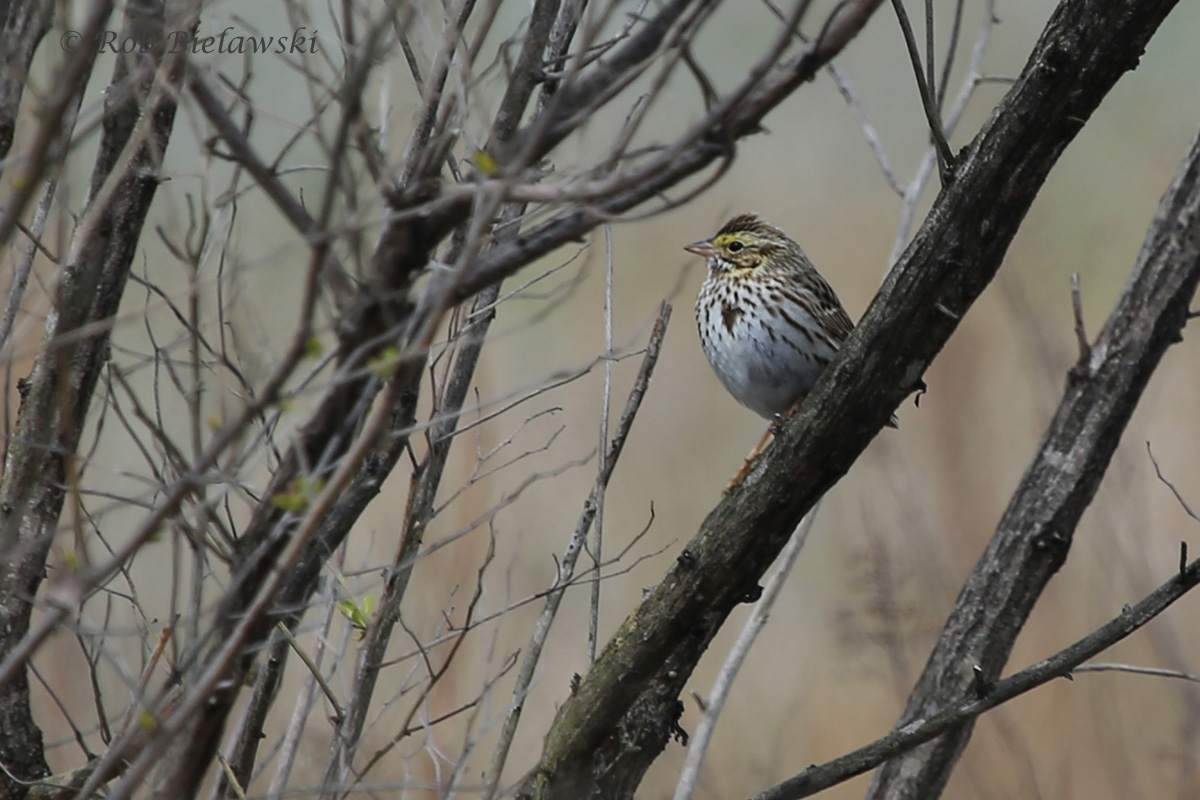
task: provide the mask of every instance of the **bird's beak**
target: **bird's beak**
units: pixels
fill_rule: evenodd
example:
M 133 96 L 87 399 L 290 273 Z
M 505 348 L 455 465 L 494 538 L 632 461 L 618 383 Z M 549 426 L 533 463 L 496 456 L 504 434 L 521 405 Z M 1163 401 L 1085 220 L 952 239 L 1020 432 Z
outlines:
M 688 252 L 704 257 L 708 258 L 716 255 L 715 248 L 710 240 L 701 240 L 688 245 L 684 249 Z

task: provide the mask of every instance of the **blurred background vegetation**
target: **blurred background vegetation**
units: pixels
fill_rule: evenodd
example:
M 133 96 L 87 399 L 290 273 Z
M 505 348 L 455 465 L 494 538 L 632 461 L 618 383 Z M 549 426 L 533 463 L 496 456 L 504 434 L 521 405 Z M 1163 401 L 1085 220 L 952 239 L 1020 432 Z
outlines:
M 1079 272 L 1088 331 L 1098 331 L 1137 255 L 1147 224 L 1200 120 L 1196 78 L 1200 73 L 1200 5 L 1180 4 L 1134 71 L 1121 82 L 1055 168 L 997 278 L 930 369 L 920 407 L 904 404 L 899 431 L 885 431 L 827 498 L 797 569 L 732 694 L 710 750 L 698 797 L 744 796 L 883 734 L 894 722 L 964 578 L 985 545 L 1048 421 L 1075 355 L 1068 276 Z M 690 310 L 704 265 L 680 248 L 711 233 L 732 213 L 755 209 L 796 237 L 857 318 L 887 271 L 901 206 L 834 83 L 824 74 L 765 120 L 768 131 L 742 142 L 732 168 L 716 187 L 677 211 L 612 226 L 615 341 L 624 354 L 640 348 L 662 297 L 677 306 L 657 373 L 609 492 L 605 515 L 605 548 L 614 554 L 649 524 L 648 532 L 603 583 L 602 643 L 660 576 L 716 501 L 765 426 L 723 391 L 702 356 Z M 483 415 L 589 365 L 580 378 L 530 398 L 460 435 L 441 494 L 447 499 L 481 470 L 533 450 L 514 465 L 473 482 L 436 520 L 425 541 L 451 539 L 534 473 L 555 471 L 590 457 L 597 445 L 603 385 L 605 240 L 600 236 L 543 262 L 545 269 L 575 260 L 501 307 L 476 378 Z M 946 793 L 953 798 L 1200 798 L 1200 687 L 1181 681 L 1109 672 L 1053 683 L 984 716 Z M 1010 661 L 1016 670 L 1081 637 L 1161 582 L 1176 567 L 1180 540 L 1197 545 L 1197 525 L 1156 477 L 1146 444 L 1185 497 L 1200 505 L 1200 342 L 1190 331 L 1155 374 L 1065 566 L 1037 607 Z M 295 317 L 304 244 L 260 195 L 250 191 L 222 209 L 231 232 L 224 259 L 209 258 L 198 278 L 207 330 L 217 332 L 216 287 L 228 303 L 225 325 L 252 380 L 260 379 L 284 348 Z M 594 458 L 529 486 L 491 521 L 496 546 L 477 619 L 545 589 L 595 475 Z M 421 672 L 415 646 L 461 621 L 490 542 L 485 524 L 425 557 L 403 609 L 408 638 L 397 636 L 362 751 L 369 754 L 394 737 Z M 929 142 L 896 18 L 884 7 L 837 63 L 851 79 L 901 182 L 907 182 Z M 173 544 L 165 540 L 141 552 L 131 571 L 138 607 L 115 596 L 89 606 L 84 624 L 109 629 L 111 658 L 99 671 L 113 697 L 124 697 L 171 612 Z M 112 352 L 144 402 L 187 442 L 187 403 L 149 359 L 156 345 L 179 354 L 186 340 L 169 307 L 143 288 L 130 286 Z M 480 707 L 408 738 L 367 777 L 368 786 L 410 786 L 409 797 L 423 797 L 472 736 L 485 757 L 508 697 L 511 675 L 501 679 Z M 569 591 L 524 715 L 508 779 L 534 764 L 551 715 L 574 674 L 586 670 L 587 589 Z M 229 75 L 251 74 L 257 106 L 252 141 L 274 154 L 312 113 L 302 65 L 320 72 L 322 57 L 207 57 Z M 85 477 L 91 512 L 114 542 L 141 515 L 123 497 L 153 503 L 146 462 L 123 427 L 110 420 L 84 441 L 96 447 Z M 188 194 L 210 203 L 227 185 L 233 167 L 200 155 L 207 128 L 196 111 L 182 105 L 151 223 L 177 239 L 188 229 Z M 540 603 L 521 605 L 476 630 L 416 718 L 434 719 L 465 704 L 527 640 Z M 94 737 L 92 692 L 76 640 L 61 635 L 34 662 L 64 708 L 35 683 L 34 698 L 56 771 L 80 760 L 64 710 Z M 380 569 L 392 559 L 410 476 L 404 461 L 351 535 L 336 585 L 338 599 L 379 599 Z M 778 24 L 764 4 L 725 3 L 694 50 L 719 89 L 732 87 Z M 1104 660 L 1200 672 L 1199 598 L 1190 596 Z M 995 79 L 1017 75 L 1053 3 L 1001 0 L 984 72 Z M 364 99 L 393 160 L 401 154 L 417 101 L 402 64 Z M 25 373 L 38 340 L 53 266 L 41 261 L 7 361 L 9 415 L 16 413 L 15 379 Z M 218 34 L 227 24 L 285 35 L 298 25 L 284 6 L 215 4 L 205 13 L 201 33 Z M 662 138 L 698 116 L 703 107 L 694 81 L 680 72 L 669 88 L 644 139 Z M 146 235 L 134 271 L 181 302 L 189 293 L 187 273 L 154 236 Z M 319 146 L 306 133 L 284 161 L 288 186 L 311 201 L 325 185 Z M 613 136 L 639 87 L 558 152 L 559 162 Z M 331 635 L 334 690 L 347 690 L 357 642 L 347 620 L 336 614 Z M 459 156 L 482 143 L 501 81 L 483 76 Z M 980 84 L 951 146 L 967 143 L 1008 84 Z M 641 798 L 668 797 L 686 751 L 672 744 L 641 787 Z M 320 783 L 330 728 L 314 724 L 293 787 Z M 240 404 L 231 382 L 213 374 L 202 401 L 206 420 L 216 424 Z M 741 610 L 702 662 L 690 685 L 703 698 L 745 612 Z M 82 203 L 95 135 L 74 154 L 63 176 L 74 208 Z M 305 667 L 295 661 L 267 741 L 279 740 Z M 44 45 L 30 87 L 41 93 L 63 54 Z M 636 357 L 615 364 L 613 404 L 619 409 L 638 366 Z M 333 49 L 337 40 L 325 9 L 313 4 L 304 23 Z M 506 1 L 494 30 L 515 32 L 529 5 Z M 868 777 L 827 792 L 832 799 L 861 795 Z M 315 608 L 301 641 L 311 646 L 326 609 Z M 964 40 L 969 43 L 982 10 L 968 0 Z M 57 252 L 64 252 L 71 219 L 59 218 Z M 377 229 L 365 212 L 361 239 L 368 248 Z M 99 115 L 99 88 L 84 103 L 84 116 Z M 954 7 L 940 2 L 937 23 L 946 31 Z M 683 728 L 693 728 L 697 705 L 687 697 Z M 511 439 L 510 445 L 480 468 L 480 455 Z M 94 71 L 100 88 L 110 72 L 106 60 Z M 247 475 L 262 486 L 267 463 Z M 506 45 L 496 37 L 480 64 Z

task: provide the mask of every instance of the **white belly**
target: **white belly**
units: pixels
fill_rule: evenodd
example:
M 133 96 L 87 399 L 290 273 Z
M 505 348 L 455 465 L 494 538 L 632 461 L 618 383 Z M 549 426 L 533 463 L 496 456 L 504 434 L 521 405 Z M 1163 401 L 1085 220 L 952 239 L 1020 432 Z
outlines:
M 809 392 L 835 351 L 822 341 L 811 339 L 798 331 L 794 322 L 804 327 L 816 327 L 814 320 L 802 307 L 794 303 L 773 313 L 756 300 L 748 300 L 740 287 L 733 287 L 728 294 L 714 302 L 697 302 L 696 310 L 703 350 L 720 381 L 739 402 L 765 418 L 785 413 Z M 728 306 L 746 309 L 741 315 L 736 316 L 722 312 Z

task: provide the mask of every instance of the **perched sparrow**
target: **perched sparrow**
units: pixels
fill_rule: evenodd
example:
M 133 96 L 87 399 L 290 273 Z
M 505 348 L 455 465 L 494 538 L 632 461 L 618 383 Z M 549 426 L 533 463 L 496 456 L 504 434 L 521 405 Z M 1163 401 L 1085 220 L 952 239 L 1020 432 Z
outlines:
M 707 276 L 698 297 L 695 309 L 703 350 L 722 384 L 738 401 L 761 416 L 773 420 L 794 410 L 805 398 L 854 326 L 831 286 L 821 276 L 794 240 L 756 215 L 749 213 L 735 216 L 711 238 L 688 245 L 685 250 L 707 258 Z M 888 424 L 896 426 L 895 416 Z

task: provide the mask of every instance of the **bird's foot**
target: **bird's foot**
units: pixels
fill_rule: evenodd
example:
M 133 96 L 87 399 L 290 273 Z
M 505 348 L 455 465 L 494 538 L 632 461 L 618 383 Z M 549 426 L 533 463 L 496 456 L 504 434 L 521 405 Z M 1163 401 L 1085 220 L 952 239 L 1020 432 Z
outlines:
M 773 437 L 776 433 L 775 422 L 773 422 L 764 433 L 757 445 L 747 456 L 743 464 L 726 488 L 725 493 L 729 493 L 736 486 L 740 483 L 746 474 L 753 460 L 759 456 L 765 448 L 769 438 Z
M 781 414 L 775 414 L 766 431 L 757 445 L 746 458 L 742 466 L 726 488 L 725 493 L 729 493 L 733 488 L 741 482 L 748 470 L 752 461 L 765 449 L 768 439 L 777 436 L 781 431 L 784 423 L 797 413 L 806 396 L 802 396 L 785 412 Z

